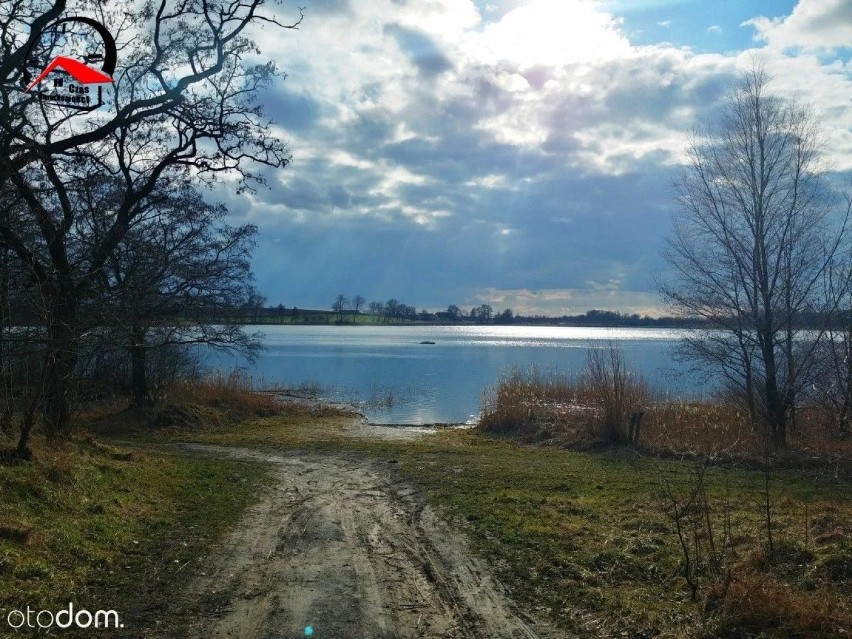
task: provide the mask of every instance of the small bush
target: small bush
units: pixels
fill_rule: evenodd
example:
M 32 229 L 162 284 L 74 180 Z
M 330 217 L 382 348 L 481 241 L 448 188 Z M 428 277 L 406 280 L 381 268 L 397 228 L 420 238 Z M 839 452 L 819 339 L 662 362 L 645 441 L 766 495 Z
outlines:
M 622 352 L 611 343 L 607 348 L 590 350 L 588 354 L 587 367 L 581 377 L 581 387 L 587 402 L 596 408 L 599 435 L 603 440 L 613 443 L 623 443 L 629 440 L 628 424 L 634 414 L 642 412 L 648 405 L 650 393 L 647 386 L 638 376 L 627 369 Z

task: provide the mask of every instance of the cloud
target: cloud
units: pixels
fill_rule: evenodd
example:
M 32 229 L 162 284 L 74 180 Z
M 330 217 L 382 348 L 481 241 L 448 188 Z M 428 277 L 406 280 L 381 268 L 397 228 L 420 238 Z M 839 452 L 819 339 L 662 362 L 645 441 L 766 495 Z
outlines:
M 298 132 L 303 132 L 311 128 L 316 124 L 322 113 L 322 107 L 308 91 L 292 92 L 286 82 L 264 89 L 259 98 L 260 102 L 264 105 L 267 114 L 273 117 L 274 121 L 286 123 L 288 130 Z
M 628 41 L 620 18 L 590 0 L 499 0 L 487 6 L 464 0 L 393 1 L 318 3 L 307 0 L 306 19 L 298 32 L 261 31 L 255 35 L 265 54 L 270 54 L 289 77 L 262 97 L 267 110 L 293 151 L 293 164 L 268 176 L 272 189 L 243 197 L 224 196 L 235 217 L 261 226 L 255 266 L 261 290 L 277 303 L 328 306 L 337 293 L 403 301 L 432 308 L 489 302 L 489 295 L 506 295 L 507 305 L 520 312 L 582 312 L 591 306 L 644 312 L 657 306 L 652 277 L 666 267 L 658 252 L 672 216 L 672 184 L 690 128 L 713 117 L 736 73 L 748 65 L 756 52 L 702 53 L 666 43 L 638 46 Z M 780 93 L 814 103 L 830 131 L 828 151 L 837 169 L 852 168 L 852 120 L 848 63 L 765 46 L 760 51 Z M 787 21 L 781 19 L 758 31 L 776 39 Z M 565 299 L 543 298 L 541 292 L 567 292 Z
M 352 14 L 351 0 L 311 0 L 310 5 L 310 13 L 322 16 L 331 15 Z
M 761 16 L 745 21 L 742 25 L 750 25 L 756 29 L 755 39 L 765 42 L 772 48 L 781 49 L 801 48 L 812 50 L 846 48 L 852 46 L 850 41 L 852 30 L 852 5 L 846 0 L 800 0 L 789 16 L 774 19 Z
M 395 24 L 389 24 L 384 27 L 384 31 L 395 38 L 399 46 L 417 68 L 425 75 L 430 76 L 450 70 L 453 66 L 451 62 L 442 52 L 434 40 L 424 33 Z
M 508 12 L 499 21 L 487 25 L 481 32 L 469 34 L 463 49 L 468 55 L 481 61 L 492 62 L 508 61 L 523 67 L 584 62 L 616 58 L 630 53 L 630 43 L 621 32 L 619 20 L 604 12 L 599 11 L 595 3 L 585 0 L 574 0 L 569 2 L 558 0 L 531 0 L 530 2 Z

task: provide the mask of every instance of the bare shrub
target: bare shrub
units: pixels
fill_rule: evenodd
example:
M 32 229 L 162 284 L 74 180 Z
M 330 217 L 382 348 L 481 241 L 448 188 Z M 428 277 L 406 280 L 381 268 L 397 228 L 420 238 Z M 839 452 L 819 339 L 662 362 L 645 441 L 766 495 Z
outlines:
M 633 438 L 630 431 L 631 419 L 636 425 L 636 431 L 641 420 L 641 415 L 649 404 L 650 394 L 648 387 L 642 379 L 627 369 L 623 354 L 616 344 L 609 344 L 607 348 L 589 350 L 586 369 L 581 376 L 580 387 L 585 400 L 596 409 L 598 433 L 601 438 L 612 443 L 638 442 L 638 431 Z
M 682 574 L 689 588 L 692 600 L 696 602 L 700 588 L 706 581 L 724 581 L 728 579 L 729 563 L 734 551 L 729 479 L 726 472 L 724 476 L 724 494 L 714 501 L 709 496 L 709 478 L 708 469 L 714 460 L 708 456 L 702 464 L 668 465 L 655 465 L 654 496 L 661 512 L 672 525 L 680 548 L 682 560 L 680 575 Z
M 127 349 L 105 346 L 103 341 L 97 340 L 89 344 L 85 343 L 81 344 L 81 353 L 78 363 L 78 378 L 82 400 L 94 400 L 131 394 L 130 378 L 131 358 Z M 189 346 L 180 344 L 170 344 L 149 349 L 145 361 L 150 405 L 156 404 L 164 398 L 170 389 L 180 382 L 196 380 L 201 377 L 198 351 Z

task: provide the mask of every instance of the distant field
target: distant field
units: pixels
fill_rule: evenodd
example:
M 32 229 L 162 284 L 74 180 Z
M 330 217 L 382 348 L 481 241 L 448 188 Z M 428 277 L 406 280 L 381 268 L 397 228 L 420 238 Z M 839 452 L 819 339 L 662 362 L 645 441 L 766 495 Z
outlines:
M 398 325 L 435 324 L 435 321 L 423 322 L 418 320 L 400 319 L 388 319 L 382 316 L 362 313 L 357 314 L 344 312 L 342 318 L 337 312 L 317 310 L 299 310 L 295 313 L 290 309 L 281 314 L 267 313 L 257 316 L 248 316 L 237 319 L 239 323 L 254 325 L 384 325 Z

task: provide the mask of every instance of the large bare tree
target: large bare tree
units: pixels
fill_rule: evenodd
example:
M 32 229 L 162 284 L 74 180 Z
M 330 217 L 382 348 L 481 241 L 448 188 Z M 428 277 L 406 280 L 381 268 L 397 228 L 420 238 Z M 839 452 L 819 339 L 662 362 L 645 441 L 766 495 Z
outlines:
M 732 89 L 716 121 L 695 133 L 677 189 L 678 212 L 665 254 L 676 276 L 662 287 L 663 295 L 677 312 L 708 319 L 713 327 L 686 340 L 683 352 L 706 370 L 720 374 L 745 401 L 753 424 L 765 427 L 769 440 L 777 447 L 786 447 L 788 425 L 794 417 L 798 399 L 815 370 L 816 353 L 825 330 L 805 330 L 804 316 L 826 320 L 833 310 L 822 294 L 823 282 L 845 239 L 848 211 L 834 215 L 832 191 L 826 179 L 821 132 L 812 108 L 770 93 L 770 79 L 761 67 L 753 67 Z
M 45 28 L 67 14 L 65 1 L 22 0 L 0 6 L 0 195 L 24 213 L 14 216 L 0 215 L 0 243 L 26 267 L 47 307 L 45 338 L 48 365 L 44 391 L 44 427 L 49 436 L 68 434 L 71 428 L 70 396 L 82 326 L 80 322 L 80 306 L 94 291 L 108 259 L 139 215 L 172 183 L 225 176 L 241 189 L 263 179 L 256 167 L 283 167 L 290 159 L 285 146 L 273 133 L 256 100 L 258 90 L 277 74 L 273 63 L 257 63 L 258 50 L 246 32 L 257 23 L 294 29 L 302 18 L 299 13 L 291 24 L 282 24 L 264 10 L 265 0 L 159 0 L 139 3 L 132 11 L 99 2 L 82 0 L 73 6 L 76 14 L 89 12 L 111 31 L 120 50 L 111 96 L 104 107 L 83 117 L 67 108 L 39 101 L 33 92 L 22 92 L 22 81 L 30 52 L 38 49 L 49 59 L 54 40 L 44 41 Z M 101 207 L 109 223 L 96 238 L 81 238 L 80 211 Z M 89 187 L 95 175 L 119 181 L 122 189 L 99 193 Z

